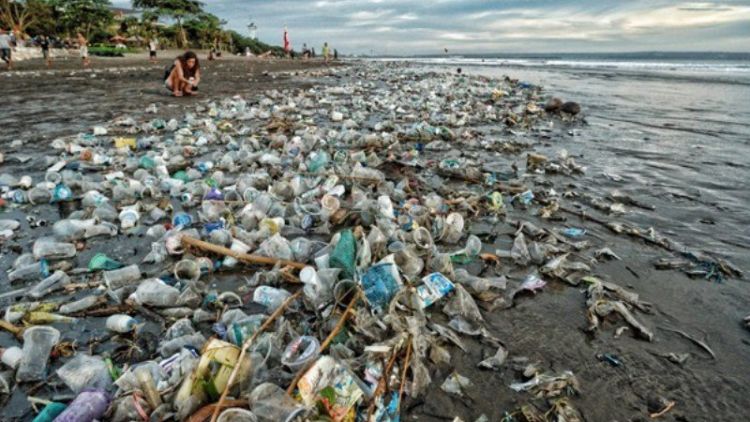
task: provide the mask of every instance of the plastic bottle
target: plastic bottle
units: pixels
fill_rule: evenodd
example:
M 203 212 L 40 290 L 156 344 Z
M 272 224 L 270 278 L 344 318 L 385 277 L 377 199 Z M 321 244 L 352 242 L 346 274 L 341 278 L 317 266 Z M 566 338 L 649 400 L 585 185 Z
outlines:
M 49 203 L 52 198 L 52 194 L 46 189 L 39 187 L 34 187 L 27 192 L 27 196 L 30 203 L 34 205 Z
M 162 399 L 156 387 L 151 371 L 147 366 L 142 365 L 134 368 L 134 373 L 138 381 L 146 399 L 152 409 L 155 409 L 162 404 Z
M 54 422 L 88 422 L 101 419 L 109 406 L 110 401 L 110 397 L 104 390 L 87 390 L 80 393 L 76 398 L 60 415 L 55 418 Z
M 101 303 L 100 296 L 94 295 L 90 295 L 76 301 L 70 302 L 63 305 L 57 311 L 62 314 L 71 314 L 75 313 L 80 312 L 93 307 Z
M 58 183 L 54 188 L 52 194 L 52 202 L 58 202 L 69 201 L 72 199 L 73 195 L 72 191 L 66 185 L 62 183 Z
M 115 314 L 108 317 L 105 323 L 105 327 L 109 330 L 119 333 L 128 333 L 136 329 L 137 321 L 133 318 L 128 315 L 122 314 Z
M 33 244 L 32 251 L 36 259 L 62 259 L 74 257 L 76 254 L 76 249 L 74 244 L 70 243 L 58 242 L 51 238 L 39 238 Z
M 8 278 L 10 282 L 24 281 L 37 280 L 45 278 L 49 276 L 49 270 L 47 261 L 43 259 L 39 261 L 29 264 L 23 265 L 14 270 L 9 273 Z
M 53 226 L 53 232 L 59 239 L 70 241 L 85 238 L 86 230 L 96 224 L 94 219 L 85 220 L 67 219 L 56 221 Z
M 39 299 L 49 294 L 54 291 L 62 288 L 69 282 L 69 278 L 65 272 L 59 270 L 43 280 L 27 292 L 28 296 L 35 299 Z
M 52 402 L 47 404 L 41 412 L 39 412 L 32 422 L 53 422 L 57 416 L 63 412 L 67 407 L 64 403 Z
M 285 290 L 263 285 L 256 288 L 253 294 L 253 301 L 265 306 L 270 313 L 280 307 L 287 298 L 292 294 Z
M 47 364 L 51 350 L 56 345 L 60 338 L 60 332 L 55 328 L 48 326 L 34 326 L 25 330 L 23 334 L 24 339 L 23 350 L 23 356 L 19 364 L 16 374 L 16 382 L 38 381 L 43 380 L 46 375 Z
M 136 300 L 139 304 L 156 307 L 172 307 L 176 305 L 180 295 L 180 291 L 173 287 L 167 285 L 157 279 L 148 279 L 141 283 L 136 290 L 135 295 Z
M 108 288 L 113 290 L 132 284 L 141 279 L 141 272 L 139 266 L 134 264 L 120 269 L 103 272 L 103 278 Z

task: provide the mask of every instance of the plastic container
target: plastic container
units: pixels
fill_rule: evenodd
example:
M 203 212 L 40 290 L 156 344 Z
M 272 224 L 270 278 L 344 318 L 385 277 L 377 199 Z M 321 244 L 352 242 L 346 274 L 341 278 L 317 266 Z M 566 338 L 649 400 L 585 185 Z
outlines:
M 28 296 L 35 299 L 40 299 L 56 290 L 63 288 L 70 280 L 66 273 L 58 270 L 48 277 L 44 279 L 27 292 Z
M 135 264 L 117 270 L 105 271 L 103 274 L 103 278 L 108 288 L 114 290 L 132 284 L 141 279 L 141 272 L 139 266 Z
M 62 259 L 74 257 L 76 254 L 76 249 L 74 244 L 70 243 L 58 242 L 51 238 L 40 238 L 35 241 L 33 245 L 32 251 L 36 259 Z
M 85 389 L 108 389 L 112 384 L 112 380 L 107 365 L 100 356 L 91 356 L 82 352 L 80 352 L 56 371 L 57 376 L 75 393 L 79 393 Z
M 254 413 L 246 409 L 236 408 L 232 408 L 224 411 L 218 416 L 217 422 L 257 422 L 258 420 Z
M 264 285 L 256 288 L 253 294 L 253 301 L 265 306 L 270 313 L 282 305 L 286 299 L 292 295 L 288 291 Z
M 199 280 L 201 276 L 201 271 L 199 265 L 193 260 L 185 259 L 180 261 L 175 265 L 174 270 L 174 275 L 177 280 L 187 282 L 194 282 Z
M 134 371 L 135 376 L 147 401 L 153 410 L 162 405 L 162 399 L 156 387 L 151 371 L 148 366 L 142 365 L 135 368 Z
M 417 287 L 418 304 L 424 309 L 430 306 L 442 298 L 455 289 L 453 283 L 440 273 L 433 273 L 424 277 L 422 280 L 424 284 Z
M 392 263 L 381 263 L 373 266 L 363 275 L 360 281 L 366 300 L 374 312 L 381 312 L 387 308 L 391 300 L 401 288 L 401 285 L 396 265 Z
M 299 336 L 287 345 L 281 357 L 281 363 L 286 366 L 294 372 L 298 371 L 304 367 L 309 363 L 317 359 L 320 353 L 320 346 L 319 342 L 315 337 L 309 336 Z
M 67 407 L 64 403 L 52 402 L 47 404 L 41 412 L 39 412 L 32 422 L 53 422 L 57 416 L 61 414 Z
M 80 393 L 59 416 L 54 419 L 54 422 L 89 422 L 101 419 L 109 406 L 110 400 L 110 396 L 105 391 L 99 390 L 88 390 Z
M 16 378 L 17 382 L 39 381 L 44 379 L 46 375 L 47 364 L 51 350 L 56 345 L 60 338 L 60 332 L 55 328 L 48 326 L 34 326 L 25 330 L 23 334 L 24 339 L 23 350 L 23 356 L 19 364 L 16 374 Z
M 105 327 L 109 330 L 119 333 L 128 333 L 136 329 L 137 323 L 135 319 L 128 315 L 122 314 L 115 314 L 108 317 L 105 323 Z
M 179 290 L 171 286 L 169 286 L 157 279 L 149 279 L 142 282 L 135 291 L 135 298 L 138 303 L 149 306 L 158 307 L 173 307 L 177 305 L 180 294 Z
M 76 301 L 70 302 L 63 305 L 59 308 L 58 312 L 62 314 L 71 314 L 75 313 L 80 312 L 93 307 L 101 303 L 99 296 L 95 295 L 90 295 Z
M 0 361 L 8 367 L 14 370 L 18 367 L 23 356 L 23 352 L 21 348 L 14 346 L 3 350 L 0 353 Z
M 299 416 L 301 416 L 305 410 L 304 406 L 293 399 L 282 389 L 277 385 L 270 383 L 265 383 L 256 387 L 251 393 L 248 398 L 249 404 L 253 413 L 257 416 L 258 422 L 288 422 Z

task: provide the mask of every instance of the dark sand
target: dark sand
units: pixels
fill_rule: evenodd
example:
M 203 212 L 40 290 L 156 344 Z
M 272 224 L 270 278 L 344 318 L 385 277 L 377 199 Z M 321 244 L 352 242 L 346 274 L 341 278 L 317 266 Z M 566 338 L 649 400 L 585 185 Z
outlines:
M 625 322 L 604 323 L 595 339 L 582 330 L 586 327 L 584 290 L 553 283 L 535 296 L 522 296 L 513 309 L 485 314 L 488 329 L 505 343 L 511 358 L 526 357 L 552 372 L 573 371 L 581 381 L 582 395 L 570 399 L 587 421 L 648 421 L 647 399 L 660 396 L 677 402 L 675 409 L 659 420 L 670 421 L 745 421 L 749 419 L 750 334 L 740 323 L 750 308 L 750 294 L 743 280 L 728 280 L 720 284 L 690 278 L 676 271 L 656 271 L 651 263 L 655 258 L 669 256 L 666 252 L 623 236 L 614 236 L 607 229 L 571 216 L 566 224 L 586 227 L 594 246 L 608 246 L 624 260 L 598 264 L 594 274 L 640 293 L 642 300 L 654 303 L 653 315 L 635 315 L 656 333 L 652 344 L 635 338 L 631 329 L 616 340 L 613 331 Z M 32 140 L 30 153 L 43 151 L 48 141 L 57 136 L 74 134 L 115 117 L 141 113 L 151 102 L 159 105 L 159 117 L 179 116 L 203 99 L 250 94 L 265 89 L 309 86 L 302 77 L 264 77 L 262 73 L 310 68 L 311 64 L 281 61 L 251 64 L 238 58 L 203 64 L 205 74 L 200 99 L 171 99 L 160 80 L 167 60 L 152 66 L 139 59 L 94 59 L 95 74 L 79 71 L 77 60 L 56 64 L 52 74 L 36 75 L 40 62 L 19 63 L 17 75 L 0 74 L 0 87 L 3 97 L 0 143 L 5 148 L 14 139 Z M 522 378 L 507 365 L 497 372 L 476 369 L 476 364 L 495 350 L 463 336 L 468 352 L 450 346 L 453 367 L 444 366 L 433 369 L 431 390 L 419 400 L 406 400 L 404 420 L 435 421 L 452 420 L 456 415 L 469 422 L 484 413 L 493 422 L 527 402 L 535 403 L 528 393 L 515 393 L 508 386 Z M 448 395 L 439 386 L 454 369 L 474 382 L 464 401 Z M 125 248 L 141 258 L 148 250 L 148 244 L 109 245 L 90 244 L 78 259 L 86 263 L 92 249 L 113 247 L 115 256 L 125 256 Z M 656 327 L 676 327 L 701 339 L 706 332 L 706 340 L 716 353 L 716 360 L 681 336 Z M 14 420 L 26 405 L 17 392 L 3 411 L 2 420 Z M 495 247 L 510 248 L 513 229 L 506 224 L 499 224 Z M 688 353 L 692 354 L 682 367 L 654 354 Z M 595 357 L 606 352 L 618 355 L 625 365 L 615 368 Z M 3 271 L 8 268 L 17 254 L 7 253 L 0 263 Z M 4 332 L 0 334 L 0 345 L 10 338 Z M 36 235 L 19 237 L 21 244 Z M 8 217 L 22 219 L 22 214 Z M 6 280 L 0 287 L 9 288 Z M 24 220 L 22 230 L 28 230 Z

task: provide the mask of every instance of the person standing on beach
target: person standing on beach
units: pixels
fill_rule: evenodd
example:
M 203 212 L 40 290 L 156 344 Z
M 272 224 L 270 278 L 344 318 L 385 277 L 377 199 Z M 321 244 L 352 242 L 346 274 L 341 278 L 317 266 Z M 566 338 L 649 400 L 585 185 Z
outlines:
M 181 56 L 177 57 L 173 65 L 167 70 L 165 84 L 166 88 L 170 90 L 175 97 L 188 96 L 195 95 L 201 76 L 199 61 L 196 54 L 192 51 L 188 51 Z
M 77 39 L 80 55 L 82 59 L 83 67 L 85 68 L 90 66 L 90 62 L 88 50 L 88 41 L 79 31 L 77 34 Z
M 12 69 L 12 61 L 11 42 L 11 38 L 8 34 L 5 29 L 0 28 L 0 59 L 6 62 L 7 69 L 10 70 Z
M 288 59 L 291 57 L 291 44 L 287 28 L 286 27 L 284 28 L 283 39 L 284 50 Z
M 330 57 L 330 49 L 327 42 L 325 42 L 323 46 L 322 53 L 324 59 L 324 63 L 328 64 Z
M 48 68 L 50 68 L 52 63 L 51 61 L 50 52 L 49 47 L 50 49 L 50 40 L 46 35 L 42 35 L 39 39 L 39 43 L 42 53 L 44 59 Z
M 158 42 L 156 38 L 150 38 L 148 42 L 149 52 L 149 59 L 151 63 L 156 63 L 157 59 L 157 56 Z

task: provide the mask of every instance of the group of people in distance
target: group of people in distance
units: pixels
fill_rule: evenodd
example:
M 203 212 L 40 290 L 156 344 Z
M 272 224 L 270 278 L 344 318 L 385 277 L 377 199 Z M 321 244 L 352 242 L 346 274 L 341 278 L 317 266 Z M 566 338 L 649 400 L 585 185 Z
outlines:
M 323 58 L 325 63 L 327 63 L 331 60 L 332 56 L 334 60 L 338 59 L 338 51 L 334 49 L 333 52 L 326 41 L 323 46 L 322 53 Z M 301 55 L 303 59 L 315 58 L 316 56 L 314 48 L 309 49 L 306 43 L 303 44 Z
M 199 60 L 196 54 L 190 50 L 181 55 L 165 70 L 164 79 L 164 86 L 170 91 L 172 95 L 178 97 L 196 95 L 201 78 L 201 73 Z M 17 43 L 10 32 L 0 27 L 0 59 L 4 61 L 8 69 L 12 69 L 13 64 L 12 57 L 12 46 Z M 40 48 L 47 67 L 51 67 L 52 63 L 50 52 L 52 40 L 44 34 L 36 37 L 34 41 Z M 88 48 L 89 44 L 87 38 L 81 33 L 77 33 L 75 40 L 84 67 L 90 67 L 90 62 Z M 149 54 L 149 61 L 157 64 L 157 52 L 159 45 L 156 38 L 148 38 L 147 43 Z M 322 55 L 324 62 L 328 63 L 331 59 L 338 59 L 338 52 L 330 48 L 327 42 L 323 45 Z M 307 59 L 315 56 L 314 49 L 310 51 L 305 43 L 302 50 L 302 58 Z M 210 52 L 209 60 L 221 56 L 217 53 L 218 47 Z M 257 57 L 266 57 L 270 55 L 270 51 Z
M 18 43 L 12 32 L 0 27 L 0 60 L 4 61 L 8 70 L 12 69 L 13 65 L 12 50 L 13 45 Z M 50 49 L 52 41 L 47 35 L 40 35 L 32 40 L 41 48 L 42 55 L 47 67 L 51 67 L 52 61 L 50 53 Z M 90 64 L 88 49 L 88 40 L 79 32 L 76 36 L 76 42 L 82 62 L 84 67 L 88 67 Z

